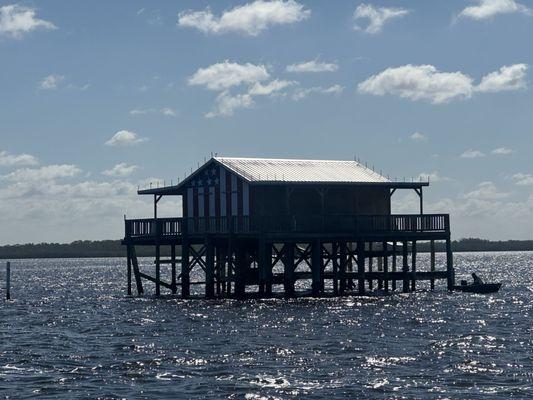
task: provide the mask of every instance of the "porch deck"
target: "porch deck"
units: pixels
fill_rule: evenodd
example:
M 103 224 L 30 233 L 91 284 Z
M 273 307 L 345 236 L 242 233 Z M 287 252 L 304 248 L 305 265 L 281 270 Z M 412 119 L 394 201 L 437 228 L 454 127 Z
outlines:
M 298 237 L 310 235 L 323 237 L 338 236 L 361 237 L 393 237 L 416 236 L 444 236 L 449 235 L 450 229 L 449 214 L 394 214 L 392 215 L 366 215 L 362 216 L 344 215 L 312 216 L 291 216 L 282 218 L 254 217 L 245 216 L 194 218 L 169 218 L 125 219 L 125 242 L 149 241 L 153 240 L 172 241 L 178 240 L 185 235 L 189 237 L 203 237 L 207 234 L 218 236 L 230 235 L 280 237 Z

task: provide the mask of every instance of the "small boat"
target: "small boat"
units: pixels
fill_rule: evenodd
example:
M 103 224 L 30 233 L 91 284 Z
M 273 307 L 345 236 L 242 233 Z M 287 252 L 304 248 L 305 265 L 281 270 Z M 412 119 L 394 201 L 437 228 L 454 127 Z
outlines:
M 464 284 L 453 286 L 453 290 L 461 291 L 465 292 L 474 293 L 483 293 L 481 294 L 498 292 L 502 284 L 500 283 L 484 283 L 480 284 Z

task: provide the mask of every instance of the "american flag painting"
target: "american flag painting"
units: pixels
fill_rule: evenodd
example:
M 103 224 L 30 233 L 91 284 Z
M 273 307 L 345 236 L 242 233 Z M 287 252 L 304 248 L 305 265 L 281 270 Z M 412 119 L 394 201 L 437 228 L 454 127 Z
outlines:
M 225 169 L 223 166 L 210 164 L 198 171 L 195 176 L 191 178 L 186 190 L 184 202 L 184 217 L 214 217 L 237 216 L 248 216 L 250 212 L 250 207 L 249 184 L 239 176 Z

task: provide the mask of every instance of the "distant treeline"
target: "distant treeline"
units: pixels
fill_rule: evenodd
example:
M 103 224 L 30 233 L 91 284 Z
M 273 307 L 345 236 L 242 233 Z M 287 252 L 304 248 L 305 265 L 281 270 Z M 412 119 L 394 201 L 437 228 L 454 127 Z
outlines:
M 126 257 L 126 248 L 120 244 L 120 240 L 104 240 L 102 241 L 76 241 L 67 244 L 53 243 L 10 245 L 0 246 L 0 259 L 39 258 L 78 258 L 101 257 Z M 452 242 L 452 249 L 456 252 L 487 251 L 533 251 L 533 240 L 522 240 L 492 241 L 475 238 L 467 238 Z M 136 251 L 138 256 L 154 256 L 154 251 L 153 247 L 145 247 L 137 246 Z M 419 242 L 417 248 L 419 252 L 426 252 L 430 250 L 429 242 Z M 436 251 L 441 252 L 445 251 L 445 244 L 442 242 L 436 242 Z M 168 256 L 170 253 L 169 248 L 163 246 L 160 253 L 164 256 Z
M 77 241 L 62 244 L 58 243 L 21 244 L 0 246 L 0 259 L 35 258 L 79 258 L 102 257 L 126 257 L 126 248 L 122 246 L 120 240 L 104 240 L 100 241 Z M 153 248 L 149 247 L 142 247 L 138 246 L 136 250 L 138 256 L 151 256 L 155 254 Z M 166 248 L 162 253 L 166 255 Z
M 484 239 L 474 238 L 465 238 L 456 241 L 452 241 L 452 250 L 455 252 L 465 252 L 488 251 L 533 251 L 533 240 L 518 240 L 496 241 L 492 241 Z M 422 242 L 416 247 L 420 252 L 429 251 L 430 247 L 429 242 Z M 436 251 L 441 252 L 445 251 L 445 242 L 436 242 L 435 245 Z

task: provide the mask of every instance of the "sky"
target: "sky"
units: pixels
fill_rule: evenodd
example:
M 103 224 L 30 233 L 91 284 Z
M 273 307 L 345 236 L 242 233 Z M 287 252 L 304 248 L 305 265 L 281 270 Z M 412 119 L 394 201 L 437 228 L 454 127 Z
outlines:
M 67 242 L 83 239 L 115 239 L 123 236 L 123 218 L 151 217 L 151 199 L 136 195 L 137 188 L 177 181 L 214 154 L 223 156 L 361 160 L 397 180 L 429 178 L 432 184 L 424 191 L 425 212 L 450 213 L 453 238 L 476 237 L 499 239 L 533 239 L 533 111 L 532 73 L 533 1 L 496 0 L 448 1 L 305 1 L 301 0 L 245 1 L 30 1 L 0 3 L 0 244 L 36 242 Z M 408 190 L 393 195 L 393 212 L 417 212 L 418 198 Z M 169 197 L 160 201 L 159 216 L 179 216 L 181 199 Z

